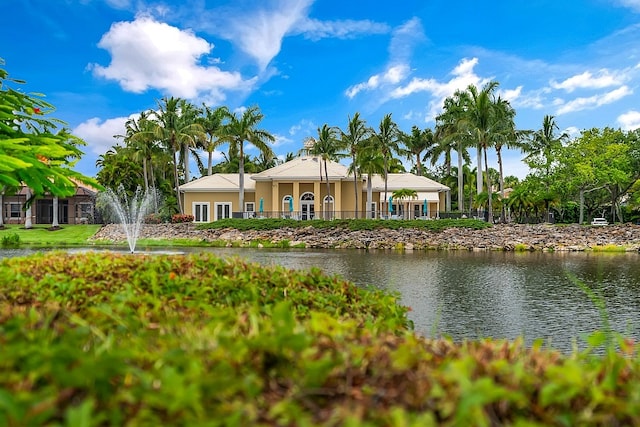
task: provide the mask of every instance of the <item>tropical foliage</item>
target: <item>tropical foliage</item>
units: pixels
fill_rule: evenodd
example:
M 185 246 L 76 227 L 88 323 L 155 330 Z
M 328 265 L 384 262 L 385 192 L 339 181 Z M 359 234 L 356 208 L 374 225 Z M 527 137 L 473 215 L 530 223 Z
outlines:
M 3 352 L 0 364 L 0 425 L 11 426 L 192 425 L 225 426 L 257 425 L 448 426 L 473 425 L 638 425 L 640 370 L 637 343 L 606 331 L 591 335 L 583 352 L 564 355 L 537 343 L 526 347 L 521 340 L 511 342 L 488 339 L 459 343 L 446 339 L 424 338 L 413 333 L 407 315 L 409 308 L 398 305 L 398 296 L 373 289 L 365 290 L 337 277 L 326 276 L 318 270 L 300 271 L 254 265 L 241 260 L 226 260 L 203 253 L 186 256 L 156 255 L 120 255 L 92 252 L 81 254 L 51 253 L 3 260 L 0 264 L 3 300 L 0 314 Z
M 429 177 L 448 186 L 444 209 L 454 216 L 483 217 L 488 220 L 536 222 L 544 221 L 583 222 L 594 216 L 606 216 L 612 221 L 634 221 L 640 219 L 640 147 L 638 131 L 625 131 L 608 128 L 585 130 L 573 138 L 560 130 L 553 116 L 544 116 L 540 130 L 518 129 L 515 125 L 516 110 L 498 93 L 499 83 L 494 81 L 479 88 L 472 85 L 445 99 L 441 113 L 436 118 L 434 128 L 413 126 L 409 133 L 404 133 L 387 113 L 376 128 L 370 127 L 358 111 L 349 116 L 345 128 L 325 124 L 317 129 L 319 134 L 305 138 L 305 153 L 321 157 L 318 174 L 330 197 L 332 192 L 326 169 L 327 161 L 347 160 L 353 179 L 357 218 L 363 210 L 368 218 L 372 208 L 371 179 L 367 179 L 367 201 L 361 201 L 360 177 L 378 174 L 385 179 L 385 201 L 388 196 L 388 174 L 405 171 L 404 159 L 416 174 Z M 293 152 L 280 161 L 273 151 L 274 135 L 259 127 L 264 117 L 257 106 L 234 112 L 223 106 L 198 108 L 181 99 L 165 98 L 158 102 L 158 111 L 146 111 L 126 123 L 122 146 L 116 145 L 98 158 L 98 181 L 105 186 L 114 188 L 122 184 L 132 192 L 138 187 L 156 186 L 162 192 L 169 207 L 166 217 L 184 211 L 178 203 L 177 187 L 191 179 L 189 164 L 194 161 L 201 175 L 216 173 L 240 173 L 241 203 L 244 199 L 244 174 L 259 172 L 294 158 Z M 504 176 L 503 152 L 506 148 L 522 150 L 522 160 L 529 168 L 530 174 L 522 181 Z M 245 152 L 248 145 L 258 150 L 254 157 Z M 496 165 L 489 164 L 489 151 L 495 153 Z M 216 152 L 223 160 L 213 165 Z M 470 155 L 475 151 L 475 166 Z
M 5 69 L 0 68 L 0 194 L 10 194 L 22 185 L 26 185 L 34 197 L 50 194 L 59 197 L 67 197 L 75 194 L 77 183 L 81 182 L 90 185 L 97 186 L 96 181 L 73 170 L 75 164 L 82 154 L 81 147 L 86 145 L 84 141 L 70 133 L 64 122 L 50 116 L 56 109 L 43 99 L 43 95 L 36 93 L 28 94 L 13 87 L 25 83 L 20 80 L 11 78 Z M 4 62 L 0 57 L 0 66 L 4 66 Z

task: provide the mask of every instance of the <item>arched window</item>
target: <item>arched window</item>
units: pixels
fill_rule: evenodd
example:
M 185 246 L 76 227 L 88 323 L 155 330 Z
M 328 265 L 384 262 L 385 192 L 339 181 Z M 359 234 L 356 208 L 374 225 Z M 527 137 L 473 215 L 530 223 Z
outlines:
M 306 192 L 301 195 L 300 200 L 300 212 L 301 216 L 300 219 L 305 220 L 309 220 L 315 218 L 315 201 L 314 203 L 315 198 L 314 194 L 310 192 Z
M 335 209 L 334 200 L 333 196 L 328 195 L 324 197 L 323 202 L 323 218 L 327 220 L 330 220 L 334 218 L 334 213 Z

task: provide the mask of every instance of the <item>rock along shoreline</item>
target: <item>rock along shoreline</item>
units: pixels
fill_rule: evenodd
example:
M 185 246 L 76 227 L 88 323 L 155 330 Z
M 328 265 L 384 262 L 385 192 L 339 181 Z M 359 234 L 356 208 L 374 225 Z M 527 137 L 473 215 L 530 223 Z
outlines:
M 193 223 L 181 224 L 145 224 L 140 235 L 141 239 L 187 239 L 206 244 L 216 242 L 222 246 L 248 246 L 257 242 L 269 242 L 274 245 L 287 241 L 290 247 L 337 249 L 456 250 L 537 251 L 586 251 L 591 250 L 640 251 L 640 225 L 626 224 L 602 226 L 562 225 L 539 224 L 533 225 L 511 224 L 501 224 L 481 230 L 462 228 L 450 228 L 440 231 L 431 231 L 412 228 L 393 230 L 388 229 L 352 231 L 343 228 L 327 229 L 318 229 L 310 226 L 298 228 L 282 228 L 274 230 L 259 230 L 241 231 L 234 229 L 215 229 L 199 230 Z M 127 240 L 119 224 L 109 224 L 102 227 L 91 239 L 95 243 L 106 241 L 117 243 Z

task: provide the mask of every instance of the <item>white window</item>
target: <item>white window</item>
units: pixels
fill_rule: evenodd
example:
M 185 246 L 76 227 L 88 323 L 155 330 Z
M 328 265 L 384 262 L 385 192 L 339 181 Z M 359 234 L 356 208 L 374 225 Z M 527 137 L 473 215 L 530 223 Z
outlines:
M 246 218 L 254 218 L 255 216 L 255 202 L 247 202 L 245 203 L 244 216 Z
M 194 222 L 200 223 L 203 222 L 210 222 L 209 212 L 210 212 L 210 202 L 193 202 L 192 209 L 194 216 Z
M 227 218 L 231 218 L 232 214 L 232 204 L 229 202 L 216 202 L 214 206 L 215 210 L 215 215 L 214 220 L 218 220 Z

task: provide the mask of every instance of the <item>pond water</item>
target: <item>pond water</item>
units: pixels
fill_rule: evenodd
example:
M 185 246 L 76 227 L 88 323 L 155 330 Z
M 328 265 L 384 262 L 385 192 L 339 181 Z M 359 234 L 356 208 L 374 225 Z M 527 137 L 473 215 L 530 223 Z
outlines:
M 370 286 L 400 293 L 402 304 L 411 307 L 410 317 L 418 333 L 431 337 L 446 335 L 458 340 L 488 337 L 513 339 L 522 335 L 528 344 L 539 337 L 556 349 L 571 350 L 574 344 L 584 348 L 584 336 L 603 327 L 601 315 L 591 299 L 568 275 L 573 275 L 605 300 L 607 313 L 613 329 L 640 340 L 640 256 L 636 253 L 540 253 L 443 251 L 407 252 L 340 250 L 287 250 L 232 248 L 187 248 L 186 251 L 209 251 L 221 256 L 241 257 L 266 265 L 278 264 L 289 268 L 304 269 L 318 267 L 329 274 L 337 274 L 361 286 Z M 0 251 L 0 257 L 21 255 L 28 252 L 19 250 L 12 252 Z

